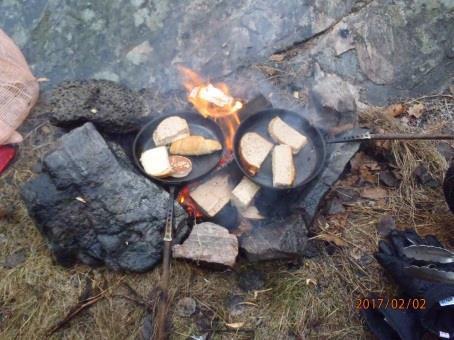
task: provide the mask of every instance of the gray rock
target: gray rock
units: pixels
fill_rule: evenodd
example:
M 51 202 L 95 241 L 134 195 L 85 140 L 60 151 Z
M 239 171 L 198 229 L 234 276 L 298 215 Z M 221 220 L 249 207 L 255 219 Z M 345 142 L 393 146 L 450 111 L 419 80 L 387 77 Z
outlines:
M 176 309 L 176 314 L 182 317 L 189 317 L 195 313 L 196 311 L 196 306 L 197 306 L 196 302 L 193 298 L 187 297 L 181 299 L 177 302 Z
M 100 129 L 106 132 L 113 133 L 123 133 L 135 130 L 139 127 L 140 118 L 148 114 L 149 112 L 148 106 L 140 94 L 131 90 L 126 87 L 111 81 L 105 80 L 88 80 L 84 81 L 72 81 L 64 82 L 54 89 L 49 98 L 51 110 L 51 122 L 56 125 L 62 127 L 73 127 L 81 125 L 86 122 L 92 122 Z
M 147 340 L 152 339 L 153 335 L 153 318 L 151 314 L 147 312 L 143 318 L 141 327 L 140 327 L 138 339 L 143 340 Z
M 121 166 L 93 124 L 87 123 L 62 137 L 53 151 L 45 156 L 43 173 L 26 183 L 22 189 L 22 195 L 30 215 L 35 221 L 38 228 L 47 241 L 58 262 L 64 265 L 71 265 L 78 261 L 90 265 L 105 265 L 111 269 L 142 272 L 151 269 L 161 259 L 162 243 L 162 231 L 166 215 L 166 206 L 169 194 L 143 177 Z M 186 224 L 186 214 L 179 204 L 175 204 L 176 225 Z
M 226 305 L 228 311 L 231 317 L 234 317 L 242 315 L 246 310 L 246 305 L 243 303 L 245 302 L 244 298 L 240 295 L 232 295 L 227 298 Z
M 328 154 L 327 165 L 320 175 L 318 180 L 312 182 L 307 186 L 302 195 L 302 198 L 296 202 L 297 206 L 304 210 L 305 214 L 304 215 L 307 225 L 311 225 L 314 218 L 319 209 L 321 202 L 336 181 L 337 181 L 344 171 L 346 166 L 350 160 L 356 153 L 359 149 L 360 143 L 340 143 L 338 144 L 328 144 Z M 365 129 L 354 129 L 347 134 L 356 134 L 363 133 Z M 339 195 L 340 201 L 347 201 L 348 196 Z
M 418 182 L 422 185 L 432 188 L 437 188 L 439 185 L 438 181 L 432 176 L 424 165 L 419 165 L 414 171 L 413 175 L 415 176 Z
M 233 267 L 235 263 L 238 252 L 238 241 L 236 236 L 229 233 L 228 229 L 210 222 L 203 222 L 194 226 L 188 238 L 180 245 L 174 245 L 172 249 L 174 258 L 181 258 L 204 263 Z
M 345 211 L 345 209 L 342 204 L 342 201 L 337 197 L 335 197 L 332 199 L 327 203 L 326 212 L 329 215 L 341 213 Z
M 383 170 L 385 171 L 380 171 L 379 176 L 379 182 L 389 187 L 396 187 L 398 186 L 400 181 L 398 180 L 392 171 L 388 170 Z
M 304 254 L 304 250 L 308 241 L 306 225 L 300 214 L 294 214 L 283 219 L 275 218 L 268 219 L 259 225 L 254 227 L 251 231 L 239 236 L 240 248 L 250 261 L 256 261 L 292 258 L 300 256 Z
M 325 74 L 327 75 L 322 75 L 317 80 L 312 90 L 315 98 L 322 107 L 336 111 L 340 113 L 344 112 L 355 111 L 356 107 L 354 92 L 354 87 L 335 74 Z
M 26 258 L 26 254 L 24 250 L 23 250 L 16 252 L 6 257 L 3 263 L 3 267 L 6 268 L 10 269 L 15 267 L 25 262 Z
M 265 278 L 263 273 L 258 271 L 252 270 L 247 270 L 239 273 L 238 274 L 239 278 L 238 279 L 238 284 L 241 289 L 247 292 L 255 290 L 259 290 L 263 288 L 265 284 Z

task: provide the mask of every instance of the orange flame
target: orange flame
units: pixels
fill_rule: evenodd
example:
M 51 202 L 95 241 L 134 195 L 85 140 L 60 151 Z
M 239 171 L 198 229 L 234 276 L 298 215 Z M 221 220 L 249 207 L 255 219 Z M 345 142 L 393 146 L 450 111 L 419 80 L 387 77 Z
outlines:
M 201 219 L 204 215 L 190 196 L 190 189 L 188 185 L 187 185 L 179 192 L 178 196 L 177 201 L 184 207 L 188 214 L 196 219 Z
M 199 75 L 195 72 L 183 66 L 178 66 L 179 70 L 183 77 L 183 83 L 188 93 L 188 99 L 193 105 L 196 110 L 205 117 L 210 117 L 217 121 L 224 129 L 226 136 L 226 146 L 229 151 L 233 150 L 233 138 L 236 130 L 240 123 L 238 112 L 243 106 L 242 101 L 237 100 L 231 96 L 228 86 L 222 82 L 214 85 L 206 81 Z

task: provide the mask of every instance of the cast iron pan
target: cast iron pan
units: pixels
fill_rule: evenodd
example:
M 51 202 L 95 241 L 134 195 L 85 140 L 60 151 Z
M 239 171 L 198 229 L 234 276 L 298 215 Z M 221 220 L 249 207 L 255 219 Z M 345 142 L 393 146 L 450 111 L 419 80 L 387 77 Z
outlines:
M 280 109 L 270 109 L 258 112 L 242 121 L 234 137 L 234 154 L 236 162 L 243 173 L 259 186 L 277 190 L 282 189 L 286 190 L 291 189 L 298 188 L 309 182 L 317 176 L 322 171 L 325 164 L 326 152 L 326 148 L 325 141 L 320 131 L 315 127 L 305 118 L 294 112 Z M 295 180 L 292 186 L 287 188 L 277 188 L 273 187 L 272 178 L 272 161 L 271 152 L 267 157 L 258 172 L 255 176 L 251 176 L 243 166 L 240 160 L 239 146 L 241 138 L 248 132 L 255 132 L 270 141 L 276 144 L 268 133 L 268 124 L 276 115 L 289 125 L 307 137 L 308 142 L 299 153 L 293 156 L 296 172 Z
M 208 155 L 198 156 L 187 156 L 191 159 L 193 168 L 191 173 L 187 176 L 183 178 L 175 178 L 169 177 L 163 178 L 159 178 L 148 175 L 144 170 L 140 161 L 141 154 L 145 151 L 155 147 L 152 135 L 155 130 L 161 121 L 171 116 L 178 116 L 185 119 L 188 123 L 191 135 L 199 135 L 207 138 L 219 140 L 224 150 L 224 139 L 223 134 L 219 126 L 213 121 L 204 117 L 199 114 L 188 112 L 175 114 L 162 115 L 149 122 L 140 130 L 133 143 L 133 155 L 136 166 L 140 169 L 143 174 L 155 181 L 169 185 L 180 185 L 197 179 L 203 176 L 215 168 L 222 156 L 222 150 Z
M 163 265 L 160 287 L 162 294 L 159 294 L 157 322 L 157 327 L 158 339 L 165 339 L 165 320 L 168 307 L 168 290 L 169 276 L 170 258 L 172 239 L 172 234 L 174 227 L 174 203 L 176 186 L 195 180 L 207 174 L 216 167 L 222 156 L 224 148 L 224 139 L 223 134 L 220 128 L 214 121 L 204 118 L 199 114 L 193 113 L 177 113 L 179 114 L 166 115 L 160 116 L 148 123 L 140 130 L 133 143 L 133 156 L 136 165 L 144 175 L 161 184 L 166 184 L 169 188 L 169 198 L 167 214 L 164 234 Z M 187 157 L 192 160 L 192 172 L 187 176 L 183 178 L 158 178 L 148 175 L 144 170 L 140 161 L 140 157 L 143 152 L 155 146 L 152 136 L 159 123 L 168 116 L 178 116 L 187 120 L 191 135 L 199 135 L 208 138 L 218 140 L 222 146 L 222 150 L 208 155 Z

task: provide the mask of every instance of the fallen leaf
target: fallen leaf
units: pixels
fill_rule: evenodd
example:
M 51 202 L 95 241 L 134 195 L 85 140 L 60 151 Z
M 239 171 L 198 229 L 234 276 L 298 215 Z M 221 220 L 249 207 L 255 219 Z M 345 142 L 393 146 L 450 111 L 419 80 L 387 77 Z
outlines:
M 340 213 L 328 216 L 327 219 L 328 225 L 337 229 L 335 230 L 342 230 L 345 226 L 347 222 L 349 213 L 347 212 L 343 213 Z
M 238 322 L 234 323 L 226 323 L 226 326 L 230 328 L 237 329 L 241 328 L 246 323 L 242 322 Z
M 308 285 L 312 284 L 313 286 L 317 286 L 317 281 L 315 279 L 309 278 L 307 279 L 306 280 L 306 285 L 310 286 Z
M 272 56 L 271 54 L 270 60 L 278 62 L 280 62 L 284 60 L 285 56 L 284 54 L 273 54 Z
M 377 178 L 376 175 L 372 174 L 370 170 L 362 167 L 359 171 L 360 175 L 360 176 L 363 180 L 364 181 L 371 183 L 369 184 L 374 184 L 377 182 Z
M 418 104 L 415 104 L 408 109 L 408 114 L 416 118 L 420 118 L 421 117 L 425 110 L 425 108 L 424 104 L 420 103 L 416 103 Z
M 398 104 L 392 104 L 385 108 L 384 113 L 388 116 L 394 118 L 403 114 L 405 110 L 405 106 L 401 103 L 396 103 Z
M 378 187 L 366 187 L 368 188 L 364 188 L 361 192 L 361 197 L 371 199 L 376 200 L 387 197 L 387 192 L 385 189 Z
M 366 156 L 363 152 L 357 152 L 354 157 L 350 160 L 350 164 L 352 172 L 358 172 L 361 166 L 364 164 Z
M 328 242 L 333 243 L 338 246 L 341 247 L 347 246 L 347 243 L 339 237 L 335 235 L 327 234 L 319 234 L 317 237 L 317 238 Z

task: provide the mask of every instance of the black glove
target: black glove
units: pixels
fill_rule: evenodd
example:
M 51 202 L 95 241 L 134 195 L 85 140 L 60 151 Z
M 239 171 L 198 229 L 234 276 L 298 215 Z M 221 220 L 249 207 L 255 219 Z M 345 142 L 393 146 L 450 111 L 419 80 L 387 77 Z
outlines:
M 412 259 L 404 255 L 405 247 L 413 245 L 425 245 L 443 248 L 440 242 L 433 236 L 429 236 L 422 238 L 413 231 L 409 230 L 403 231 L 394 231 L 388 236 L 388 240 L 379 242 L 379 251 L 375 255 L 378 261 L 381 265 L 392 277 L 400 287 L 401 294 L 409 298 L 423 298 L 426 302 L 426 308 L 416 312 L 422 326 L 426 329 L 439 336 L 440 334 L 446 338 L 454 338 L 454 284 L 437 282 L 427 279 L 418 278 L 408 273 L 407 268 L 411 266 L 420 267 L 429 267 L 447 272 L 454 272 L 454 263 L 443 264 Z M 452 297 L 452 304 L 449 303 Z
M 443 184 L 443 189 L 445 196 L 446 201 L 452 213 L 454 213 L 454 160 L 452 160 L 445 177 Z
M 418 340 L 422 338 L 423 331 L 420 325 L 418 317 L 415 311 L 411 310 L 395 310 L 391 308 L 381 308 L 379 309 L 370 309 L 362 310 L 362 315 L 372 333 L 380 340 Z

